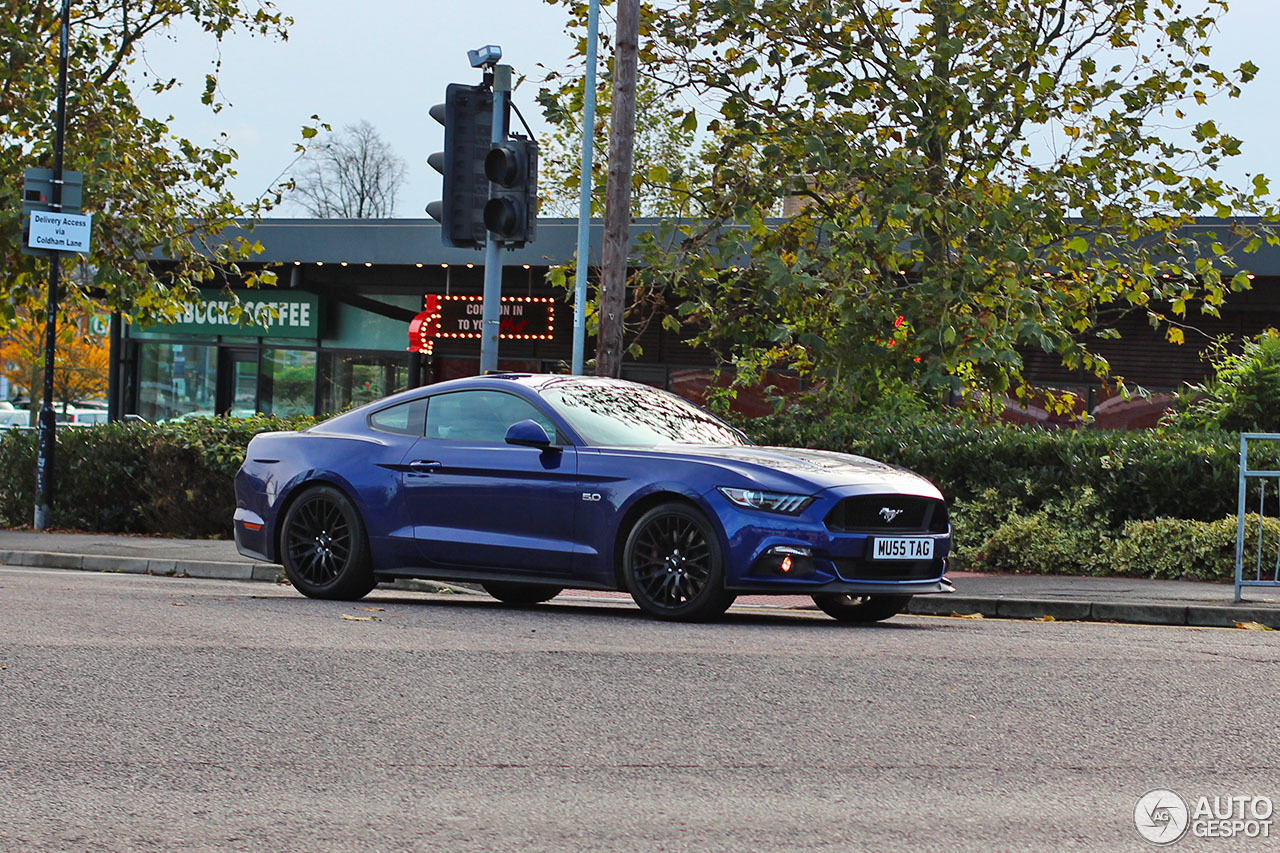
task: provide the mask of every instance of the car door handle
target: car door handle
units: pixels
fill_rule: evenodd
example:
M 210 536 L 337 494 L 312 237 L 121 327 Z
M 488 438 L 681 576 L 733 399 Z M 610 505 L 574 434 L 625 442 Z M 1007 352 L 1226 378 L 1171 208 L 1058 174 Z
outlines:
M 420 473 L 426 473 L 440 469 L 443 463 L 435 460 L 414 460 L 407 464 L 411 472 Z

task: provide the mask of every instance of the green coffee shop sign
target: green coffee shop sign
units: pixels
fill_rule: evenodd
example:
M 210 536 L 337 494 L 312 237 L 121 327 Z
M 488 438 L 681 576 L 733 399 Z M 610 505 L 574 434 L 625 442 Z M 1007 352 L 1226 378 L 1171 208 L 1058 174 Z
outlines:
M 231 319 L 230 310 L 234 302 L 221 290 L 201 289 L 201 301 L 187 304 L 179 315 L 178 322 L 154 329 L 186 334 L 286 338 L 318 338 L 321 333 L 318 296 L 313 293 L 295 291 L 283 292 L 259 291 L 238 294 L 244 312 L 253 315 L 264 310 L 274 309 L 275 316 L 267 317 L 263 324 L 238 323 Z

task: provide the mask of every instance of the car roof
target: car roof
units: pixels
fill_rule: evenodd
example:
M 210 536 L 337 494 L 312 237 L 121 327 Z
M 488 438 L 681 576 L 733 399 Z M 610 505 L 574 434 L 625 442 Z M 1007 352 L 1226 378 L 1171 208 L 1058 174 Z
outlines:
M 508 372 L 480 375 L 448 380 L 396 393 L 360 406 L 315 425 L 305 431 L 324 433 L 349 429 L 358 424 L 363 425 L 371 412 L 423 397 L 456 391 L 481 389 L 526 391 L 526 396 L 538 397 L 547 387 L 566 384 L 585 385 L 610 385 L 622 388 L 633 388 L 656 392 L 660 389 L 626 380 L 605 377 L 564 374 L 545 374 Z

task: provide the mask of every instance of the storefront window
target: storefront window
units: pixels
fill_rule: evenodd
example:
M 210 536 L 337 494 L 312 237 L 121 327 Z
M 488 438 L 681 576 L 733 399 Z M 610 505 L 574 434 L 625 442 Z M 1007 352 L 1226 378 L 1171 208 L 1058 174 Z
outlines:
M 214 415 L 217 371 L 216 347 L 186 344 L 147 344 L 139 346 L 139 368 L 138 413 L 149 420 L 156 421 L 191 415 Z
M 321 412 L 335 412 L 379 399 L 408 387 L 408 372 L 407 357 L 399 357 L 369 354 L 326 354 L 321 357 Z
M 316 353 L 307 351 L 272 349 L 267 349 L 262 352 L 259 390 L 261 411 L 266 414 L 273 414 L 284 417 L 302 414 L 309 415 L 313 413 L 314 405 L 316 362 Z

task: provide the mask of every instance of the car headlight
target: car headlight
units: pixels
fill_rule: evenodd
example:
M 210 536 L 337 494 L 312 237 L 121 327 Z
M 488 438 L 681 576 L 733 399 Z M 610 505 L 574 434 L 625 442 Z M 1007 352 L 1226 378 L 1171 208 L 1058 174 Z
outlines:
M 725 487 L 718 487 L 719 492 L 736 505 L 745 508 L 788 514 L 797 514 L 804 510 L 813 500 L 812 496 Z

